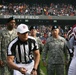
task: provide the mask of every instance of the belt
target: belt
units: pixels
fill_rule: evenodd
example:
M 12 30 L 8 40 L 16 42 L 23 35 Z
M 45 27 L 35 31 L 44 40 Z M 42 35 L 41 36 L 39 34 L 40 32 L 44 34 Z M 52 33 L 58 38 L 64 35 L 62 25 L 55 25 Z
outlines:
M 16 61 L 17 64 L 21 64 L 19 63 L 24 64 L 29 64 L 34 60 L 30 60 L 26 62 L 20 62 Z

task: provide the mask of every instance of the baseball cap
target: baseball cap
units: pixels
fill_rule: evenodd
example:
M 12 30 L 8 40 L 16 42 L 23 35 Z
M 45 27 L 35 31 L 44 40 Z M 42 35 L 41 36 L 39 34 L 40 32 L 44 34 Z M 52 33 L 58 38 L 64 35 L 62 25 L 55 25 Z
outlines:
M 29 30 L 36 29 L 38 28 L 35 26 L 31 26 L 29 29 Z
M 17 32 L 22 33 L 30 32 L 29 31 L 28 26 L 25 24 L 20 24 L 19 26 L 18 24 L 17 31 Z
M 58 26 L 52 26 L 52 30 L 57 29 L 58 29 Z
M 9 17 L 11 18 L 8 18 L 7 22 L 8 24 L 11 20 L 15 20 L 15 18 L 14 17 Z

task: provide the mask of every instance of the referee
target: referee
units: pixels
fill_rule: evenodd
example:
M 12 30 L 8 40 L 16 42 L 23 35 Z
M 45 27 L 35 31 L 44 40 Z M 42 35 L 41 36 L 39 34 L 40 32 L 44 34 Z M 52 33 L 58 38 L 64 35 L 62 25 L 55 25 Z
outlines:
M 28 36 L 28 32 L 29 32 L 28 26 L 24 24 L 20 24 L 17 28 L 17 31 L 18 37 L 13 40 L 8 46 L 7 53 L 7 62 L 9 67 L 13 69 L 14 69 L 13 75 L 31 75 L 29 74 L 37 75 L 37 70 L 36 72 L 40 59 L 40 55 L 39 51 L 38 46 L 34 38 L 30 36 Z

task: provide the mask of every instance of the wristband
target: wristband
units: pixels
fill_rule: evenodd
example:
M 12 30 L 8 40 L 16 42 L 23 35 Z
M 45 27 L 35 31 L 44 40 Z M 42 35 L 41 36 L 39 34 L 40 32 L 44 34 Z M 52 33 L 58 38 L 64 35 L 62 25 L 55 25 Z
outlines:
M 34 71 L 37 71 L 37 69 L 33 68 Z

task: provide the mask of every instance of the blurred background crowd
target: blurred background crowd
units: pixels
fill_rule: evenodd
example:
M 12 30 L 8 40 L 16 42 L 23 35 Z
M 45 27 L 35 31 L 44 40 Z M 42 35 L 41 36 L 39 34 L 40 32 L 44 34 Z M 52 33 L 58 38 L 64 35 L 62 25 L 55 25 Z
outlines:
M 51 30 L 53 25 L 41 25 L 37 26 L 39 25 L 33 25 L 36 27 L 37 31 L 37 37 L 39 37 L 41 39 L 43 44 L 45 44 L 47 38 L 51 36 Z M 69 26 L 71 25 L 67 25 L 63 27 L 59 26 L 58 26 L 60 30 L 60 35 L 66 38 L 67 38 L 67 33 L 72 27 Z M 6 26 L 5 24 L 2 28 L 2 24 L 0 28 L 1 29 L 7 28 L 6 27 Z M 30 29 L 30 26 L 29 27 Z
M 76 16 L 76 7 L 75 6 L 71 4 L 67 4 L 61 3 L 62 4 L 56 3 L 58 4 L 53 3 L 47 4 L 39 4 L 35 3 L 37 4 L 33 4 L 19 3 L 8 3 L 0 5 L 0 15 L 13 15 L 11 14 L 18 15 L 46 15 L 59 16 Z

